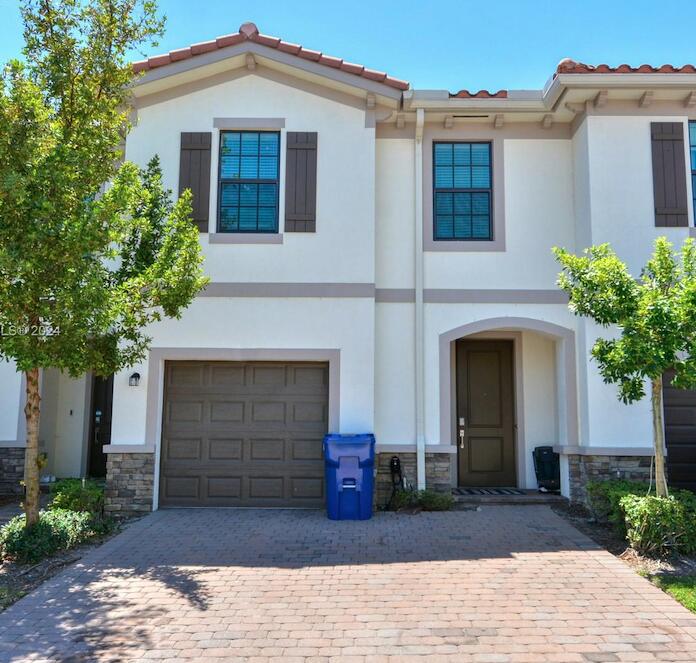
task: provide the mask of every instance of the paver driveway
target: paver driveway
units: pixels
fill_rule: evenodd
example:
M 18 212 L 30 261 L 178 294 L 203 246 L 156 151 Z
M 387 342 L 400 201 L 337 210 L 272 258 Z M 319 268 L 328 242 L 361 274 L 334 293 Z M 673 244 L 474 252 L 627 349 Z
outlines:
M 3 660 L 68 660 L 72 661 L 162 659 L 293 660 L 424 660 L 537 662 L 696 660 L 696 617 L 593 543 L 545 506 L 496 506 L 476 511 L 410 515 L 380 513 L 370 522 L 330 522 L 320 512 L 279 510 L 169 510 L 149 515 L 0 615 L 0 655 Z

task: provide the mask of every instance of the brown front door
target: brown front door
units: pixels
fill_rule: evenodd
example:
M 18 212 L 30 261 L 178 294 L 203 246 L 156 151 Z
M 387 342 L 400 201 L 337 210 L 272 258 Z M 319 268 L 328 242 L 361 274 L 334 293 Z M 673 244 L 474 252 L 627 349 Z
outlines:
M 456 442 L 458 446 L 458 484 L 464 487 L 516 487 L 513 370 L 513 342 L 504 340 L 459 340 L 456 345 L 457 435 Z
M 106 455 L 103 451 L 103 446 L 110 444 L 113 394 L 113 376 L 105 377 L 94 376 L 92 383 L 90 434 L 90 443 L 88 457 L 88 476 L 100 478 L 106 476 Z
M 321 507 L 324 502 L 323 438 L 328 429 L 328 365 L 324 363 L 294 362 L 223 362 L 182 361 L 166 363 L 159 502 L 163 506 L 222 506 Z

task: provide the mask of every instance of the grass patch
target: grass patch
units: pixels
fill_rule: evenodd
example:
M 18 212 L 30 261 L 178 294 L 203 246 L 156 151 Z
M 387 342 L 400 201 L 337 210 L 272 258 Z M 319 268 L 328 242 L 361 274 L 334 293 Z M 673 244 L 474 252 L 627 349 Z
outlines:
M 653 576 L 651 579 L 654 584 L 670 595 L 692 612 L 696 613 L 696 576 Z

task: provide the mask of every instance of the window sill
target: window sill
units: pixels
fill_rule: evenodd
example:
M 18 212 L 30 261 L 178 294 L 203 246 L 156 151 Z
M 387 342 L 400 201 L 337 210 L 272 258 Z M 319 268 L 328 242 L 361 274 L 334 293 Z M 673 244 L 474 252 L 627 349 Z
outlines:
M 506 251 L 504 239 L 490 240 L 439 240 L 425 239 L 423 250 L 426 252 L 502 252 Z
M 283 244 L 283 233 L 209 233 L 209 244 Z

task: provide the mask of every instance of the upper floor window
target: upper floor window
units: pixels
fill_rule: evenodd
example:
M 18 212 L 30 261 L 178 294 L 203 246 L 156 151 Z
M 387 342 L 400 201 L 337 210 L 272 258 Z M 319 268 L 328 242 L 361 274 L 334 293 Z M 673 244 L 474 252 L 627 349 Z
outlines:
M 492 240 L 492 189 L 491 144 L 487 142 L 435 142 L 433 146 L 434 218 L 434 240 Z
M 694 216 L 696 219 L 696 121 L 690 121 L 689 125 L 690 155 L 691 179 L 692 185 L 693 209 Z
M 223 131 L 220 138 L 218 232 L 257 233 L 278 233 L 279 172 L 280 136 L 279 132 L 237 131 Z

